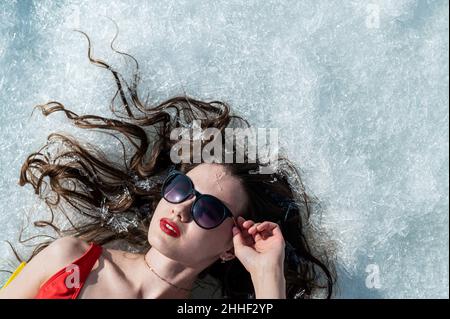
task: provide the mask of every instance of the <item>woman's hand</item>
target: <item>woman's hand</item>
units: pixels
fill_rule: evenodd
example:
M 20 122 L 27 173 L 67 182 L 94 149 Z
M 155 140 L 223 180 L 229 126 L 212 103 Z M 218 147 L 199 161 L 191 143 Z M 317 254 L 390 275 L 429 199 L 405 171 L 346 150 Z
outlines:
M 233 233 L 234 253 L 249 273 L 253 276 L 260 276 L 269 272 L 283 270 L 284 257 L 285 253 L 285 242 L 278 224 L 271 222 L 265 221 L 261 223 L 256 223 L 251 220 L 246 220 L 242 217 L 238 217 L 237 222 L 240 229 L 233 225 Z

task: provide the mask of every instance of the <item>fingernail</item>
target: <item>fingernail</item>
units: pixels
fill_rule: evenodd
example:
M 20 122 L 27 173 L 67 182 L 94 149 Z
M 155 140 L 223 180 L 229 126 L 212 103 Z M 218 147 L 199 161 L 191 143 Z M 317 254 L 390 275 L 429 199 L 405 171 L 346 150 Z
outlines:
M 232 229 L 233 235 L 234 236 L 239 233 L 239 229 L 235 226 L 234 225 Z

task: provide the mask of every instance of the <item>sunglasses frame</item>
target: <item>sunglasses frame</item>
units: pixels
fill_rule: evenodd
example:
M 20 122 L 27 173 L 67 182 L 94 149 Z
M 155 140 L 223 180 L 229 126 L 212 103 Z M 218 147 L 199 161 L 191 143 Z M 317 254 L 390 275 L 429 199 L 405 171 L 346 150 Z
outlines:
M 214 196 L 209 194 L 203 194 L 196 190 L 192 181 L 186 174 L 182 172 L 175 169 L 171 169 L 168 175 L 164 181 L 161 188 L 161 196 L 167 201 L 171 203 L 176 204 L 181 203 L 187 200 L 192 195 L 196 196 L 195 200 L 191 207 L 191 216 L 198 226 L 202 228 L 207 230 L 216 228 L 216 227 L 220 226 L 227 217 L 231 217 L 236 227 L 238 227 L 236 220 L 234 216 L 228 208 L 221 200 Z M 203 197 L 210 197 L 219 202 L 222 206 L 224 210 L 224 213 L 220 222 L 216 226 L 208 228 L 200 225 L 194 217 L 193 211 L 196 204 L 198 200 Z M 173 202 L 169 200 L 164 196 L 164 192 L 167 182 L 177 175 L 182 175 L 186 177 L 190 185 L 190 189 L 186 197 L 182 200 L 178 202 Z

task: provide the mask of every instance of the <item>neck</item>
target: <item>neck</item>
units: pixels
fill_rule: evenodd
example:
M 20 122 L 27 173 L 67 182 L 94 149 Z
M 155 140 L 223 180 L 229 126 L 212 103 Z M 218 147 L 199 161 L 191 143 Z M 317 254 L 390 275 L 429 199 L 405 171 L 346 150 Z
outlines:
M 144 298 L 149 299 L 178 299 L 188 299 L 190 295 L 190 291 L 181 290 L 171 285 L 191 290 L 199 272 L 197 269 L 191 268 L 181 264 L 180 263 L 165 256 L 152 247 L 143 257 L 142 262 L 144 268 L 142 276 L 143 277 L 141 290 Z M 153 273 L 149 267 L 149 266 L 155 271 Z M 166 281 L 170 282 L 171 284 L 167 283 Z

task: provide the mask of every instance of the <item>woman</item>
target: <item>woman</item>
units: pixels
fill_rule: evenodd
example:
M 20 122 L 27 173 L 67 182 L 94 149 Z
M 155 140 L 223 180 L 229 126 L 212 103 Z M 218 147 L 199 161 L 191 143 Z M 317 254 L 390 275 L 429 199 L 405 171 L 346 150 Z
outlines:
M 208 274 L 219 281 L 224 298 L 308 298 L 315 288 L 326 288 L 328 299 L 332 295 L 333 277 L 325 261 L 314 257 L 306 238 L 304 222 L 309 217 L 311 203 L 296 168 L 285 158 L 279 159 L 278 170 L 270 174 L 255 174 L 263 164 L 258 160 L 252 164 L 244 153 L 245 163 L 181 163 L 174 166 L 169 155 L 177 141 L 170 138 L 171 131 L 179 127 L 191 128 L 195 120 L 203 128 L 215 128 L 224 133 L 225 128 L 248 126 L 247 121 L 231 114 L 229 106 L 219 101 L 206 102 L 186 97 L 175 97 L 153 107 L 141 102 L 137 93 L 138 63 L 132 56 L 116 51 L 133 59 L 136 64 L 136 72 L 131 86 L 106 63 L 91 57 L 89 39 L 86 34 L 89 44 L 88 57 L 93 64 L 109 69 L 115 79 L 118 89 L 110 108 L 121 120 L 91 115 L 79 116 L 55 101 L 38 106 L 46 116 L 60 110 L 80 128 L 108 130 L 126 137 L 136 151 L 128 159 L 124 149 L 123 166 L 110 160 L 107 156 L 91 145 L 83 146 L 72 137 L 61 134 L 50 134 L 46 148 L 30 155 L 21 169 L 20 186 L 30 183 L 38 194 L 44 197 L 52 213 L 52 220 L 35 222 L 37 227 L 51 227 L 60 238 L 43 243 L 37 247 L 23 269 L 8 286 L 0 291 L 0 298 L 189 298 L 196 283 Z M 67 217 L 71 227 L 62 230 L 54 221 L 54 209 L 58 209 Z M 117 95 L 126 114 L 121 114 L 114 109 Z M 79 215 L 72 219 L 63 207 L 64 203 Z M 110 248 L 117 242 L 126 244 L 127 251 Z M 56 199 L 45 193 L 46 178 Z M 202 150 L 211 139 L 201 139 Z M 191 146 L 196 138 L 190 135 L 188 142 Z M 116 134 L 107 133 L 121 141 Z

